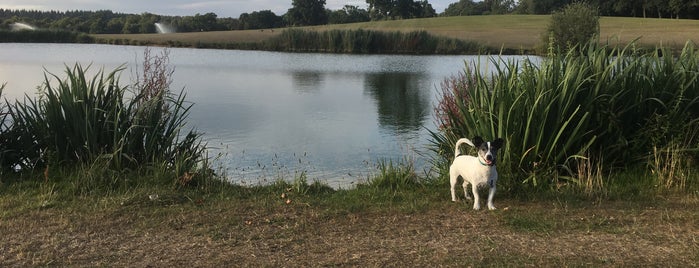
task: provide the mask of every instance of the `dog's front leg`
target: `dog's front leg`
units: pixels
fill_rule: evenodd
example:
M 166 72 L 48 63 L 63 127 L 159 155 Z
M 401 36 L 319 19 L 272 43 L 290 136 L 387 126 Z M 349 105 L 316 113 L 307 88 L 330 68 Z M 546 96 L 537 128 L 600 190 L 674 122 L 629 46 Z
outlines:
M 495 192 L 496 192 L 496 188 L 494 184 L 493 183 L 489 190 L 488 200 L 487 201 L 487 205 L 489 210 L 495 210 L 496 208 L 493 204 L 493 200 Z
M 474 197 L 474 201 L 473 208 L 475 210 L 480 210 L 480 200 L 478 190 L 478 188 L 476 184 L 473 184 L 472 188 L 472 192 Z

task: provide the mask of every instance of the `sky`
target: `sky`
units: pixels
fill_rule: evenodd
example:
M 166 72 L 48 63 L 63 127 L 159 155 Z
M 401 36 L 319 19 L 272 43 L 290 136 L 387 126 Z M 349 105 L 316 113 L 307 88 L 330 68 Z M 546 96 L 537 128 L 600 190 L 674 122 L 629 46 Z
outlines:
M 198 13 L 203 14 L 211 12 L 217 14 L 219 18 L 228 17 L 238 18 L 241 13 L 250 13 L 254 11 L 270 10 L 277 15 L 283 15 L 291 6 L 292 0 L 167 0 L 47 0 L 1 0 L 0 9 L 21 9 L 47 11 L 54 10 L 58 11 L 79 10 L 93 11 L 100 10 L 109 10 L 120 13 L 139 14 L 146 12 L 160 15 L 181 16 L 194 15 Z M 366 0 L 326 0 L 326 9 L 337 10 L 347 5 L 358 6 L 363 9 L 367 7 Z M 451 3 L 458 2 L 458 0 L 427 0 L 439 14 Z

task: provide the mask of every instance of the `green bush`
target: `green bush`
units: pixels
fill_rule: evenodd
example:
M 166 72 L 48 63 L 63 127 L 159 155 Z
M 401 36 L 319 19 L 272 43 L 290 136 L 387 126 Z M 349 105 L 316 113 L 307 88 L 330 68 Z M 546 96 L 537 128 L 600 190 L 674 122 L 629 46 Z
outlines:
M 490 73 L 477 69 L 467 68 L 464 73 L 447 80 L 442 85 L 442 97 L 436 109 L 439 131 L 432 133 L 432 150 L 436 152 L 435 164 L 445 176 L 452 157 L 454 143 L 459 138 L 479 135 L 488 138 L 503 137 L 506 141 L 501 153 L 499 171 L 512 179 L 504 185 L 515 189 L 523 185 L 544 185 L 564 179 L 574 183 L 580 183 L 578 160 L 588 160 L 591 167 L 598 167 L 607 172 L 629 167 L 642 167 L 650 163 L 654 148 L 666 148 L 682 144 L 683 157 L 696 159 L 699 145 L 699 55 L 693 45 L 688 44 L 680 55 L 671 58 L 669 50 L 642 54 L 628 49 L 601 47 L 592 42 L 581 49 L 574 49 L 563 55 L 554 55 L 537 63 L 527 60 L 520 62 L 492 59 Z
M 600 27 L 599 24 L 599 10 L 588 3 L 576 1 L 566 6 L 561 10 L 552 14 L 550 22 L 545 35 L 544 44 L 551 46 L 555 49 L 568 49 L 585 44 L 594 36 L 599 34 Z

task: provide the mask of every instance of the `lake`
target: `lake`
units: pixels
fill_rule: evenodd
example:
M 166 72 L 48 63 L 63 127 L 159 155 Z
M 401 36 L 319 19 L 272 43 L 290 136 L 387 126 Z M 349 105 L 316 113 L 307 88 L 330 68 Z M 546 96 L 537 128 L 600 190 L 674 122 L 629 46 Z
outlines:
M 488 63 L 488 57 L 463 56 L 345 55 L 169 48 L 170 65 L 175 68 L 171 88 L 176 93 L 183 89 L 193 106 L 187 125 L 203 133 L 209 148 L 209 156 L 215 159 L 216 167 L 232 182 L 246 184 L 271 182 L 281 178 L 290 179 L 305 173 L 309 182 L 320 181 L 336 188 L 346 188 L 363 181 L 376 172 L 376 164 L 383 160 L 396 162 L 406 159 L 414 162 L 420 171 L 428 168 L 426 152 L 429 130 L 434 130 L 433 107 L 441 81 L 465 68 L 465 62 Z M 120 75 L 124 85 L 135 80 L 138 65 L 142 63 L 144 47 L 83 44 L 0 44 L 0 83 L 6 82 L 5 97 L 11 99 L 34 94 L 44 78 L 44 70 L 64 77 L 65 66 L 79 63 L 93 71 L 103 68 L 108 72 L 125 63 L 128 68 Z M 163 48 L 151 48 L 151 55 L 158 55 Z M 518 60 L 524 57 L 510 56 L 503 58 Z

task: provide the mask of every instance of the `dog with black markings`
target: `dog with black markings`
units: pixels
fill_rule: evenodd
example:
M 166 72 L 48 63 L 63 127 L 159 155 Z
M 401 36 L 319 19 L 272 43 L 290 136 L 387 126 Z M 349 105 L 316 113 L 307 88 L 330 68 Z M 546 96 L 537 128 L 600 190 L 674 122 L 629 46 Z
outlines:
M 459 139 L 456 143 L 455 148 L 455 158 L 450 167 L 450 171 L 451 197 L 454 202 L 458 201 L 456 195 L 456 186 L 460 176 L 463 180 L 463 187 L 465 198 L 471 200 L 467 187 L 471 185 L 472 191 L 474 198 L 473 210 L 480 210 L 480 197 L 478 191 L 478 187 L 488 187 L 489 189 L 487 204 L 489 210 L 495 210 L 496 208 L 493 204 L 493 199 L 495 194 L 498 175 L 496 168 L 497 158 L 497 150 L 501 148 L 504 142 L 503 138 L 498 138 L 493 141 L 484 141 L 480 136 L 475 136 L 472 141 L 466 138 Z M 477 156 L 466 155 L 460 154 L 460 147 L 463 143 L 478 148 Z

